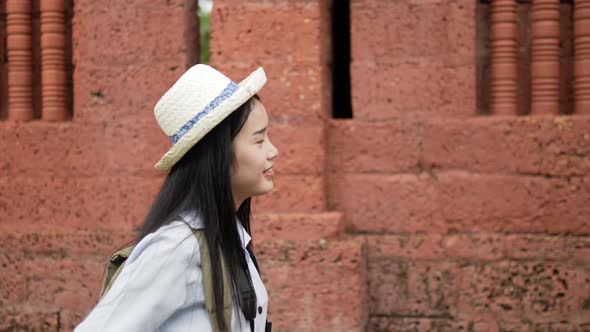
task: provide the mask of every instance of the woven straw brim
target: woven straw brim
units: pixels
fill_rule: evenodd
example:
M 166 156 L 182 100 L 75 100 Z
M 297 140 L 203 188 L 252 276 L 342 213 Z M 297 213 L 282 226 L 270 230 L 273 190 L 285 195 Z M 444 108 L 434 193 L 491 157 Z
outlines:
M 242 105 L 259 91 L 263 87 L 266 82 L 266 77 L 262 68 L 259 68 L 238 84 L 239 88 L 227 99 L 216 107 L 216 109 L 205 116 L 178 140 L 163 156 L 155 165 L 156 169 L 167 173 L 172 167 L 178 161 L 201 139 L 230 114 Z

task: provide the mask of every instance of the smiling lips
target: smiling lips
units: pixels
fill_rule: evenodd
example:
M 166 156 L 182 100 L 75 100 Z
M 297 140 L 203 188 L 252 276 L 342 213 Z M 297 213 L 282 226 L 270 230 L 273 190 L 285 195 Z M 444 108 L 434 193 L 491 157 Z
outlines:
M 271 167 L 267 169 L 262 173 L 266 176 L 270 176 L 274 175 L 273 167 L 271 165 Z

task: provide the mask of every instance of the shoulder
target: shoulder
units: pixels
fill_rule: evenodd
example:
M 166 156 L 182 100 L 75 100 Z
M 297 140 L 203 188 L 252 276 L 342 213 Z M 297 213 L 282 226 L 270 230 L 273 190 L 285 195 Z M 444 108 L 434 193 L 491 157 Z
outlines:
M 141 258 L 155 258 L 159 260 L 167 260 L 171 258 L 175 261 L 179 261 L 187 263 L 191 261 L 200 263 L 199 244 L 197 239 L 193 234 L 192 229 L 185 223 L 179 221 L 175 221 L 161 227 L 156 231 L 147 235 L 138 242 L 129 256 L 126 264 L 131 264 Z

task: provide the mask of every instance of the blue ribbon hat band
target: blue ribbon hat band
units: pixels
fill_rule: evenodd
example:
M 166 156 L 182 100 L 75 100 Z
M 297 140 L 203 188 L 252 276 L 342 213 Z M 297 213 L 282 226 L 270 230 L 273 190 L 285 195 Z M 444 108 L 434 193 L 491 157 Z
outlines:
M 211 112 L 219 105 L 230 97 L 239 89 L 239 85 L 232 81 L 223 89 L 221 93 L 217 96 L 201 111 L 191 119 L 184 124 L 177 132 L 169 137 L 172 143 L 174 144 L 177 142 L 192 128 L 205 116 Z

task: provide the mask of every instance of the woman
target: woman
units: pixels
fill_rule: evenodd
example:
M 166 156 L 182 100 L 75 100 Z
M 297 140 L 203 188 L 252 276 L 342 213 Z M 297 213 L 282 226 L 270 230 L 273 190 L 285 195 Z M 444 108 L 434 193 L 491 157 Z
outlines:
M 155 166 L 159 170 L 169 172 L 141 228 L 134 248 L 111 288 L 75 331 L 212 331 L 212 322 L 205 307 L 205 290 L 203 283 L 199 243 L 192 233 L 194 229 L 202 230 L 208 246 L 213 278 L 213 296 L 216 309 L 215 322 L 221 331 L 265 331 L 268 296 L 257 269 L 255 259 L 249 250 L 250 214 L 251 196 L 267 194 L 273 189 L 273 165 L 278 151 L 268 138 L 268 115 L 257 94 L 267 80 L 262 67 L 255 71 L 238 85 L 210 66 L 199 64 L 189 69 L 156 104 L 154 112 L 159 125 L 174 144 Z M 223 318 L 222 258 L 231 278 L 232 304 L 231 327 Z M 243 283 L 237 281 L 245 272 L 255 293 L 255 318 L 247 320 L 244 314 Z

